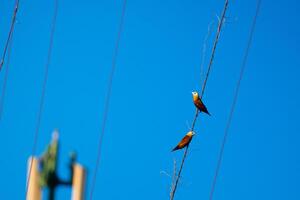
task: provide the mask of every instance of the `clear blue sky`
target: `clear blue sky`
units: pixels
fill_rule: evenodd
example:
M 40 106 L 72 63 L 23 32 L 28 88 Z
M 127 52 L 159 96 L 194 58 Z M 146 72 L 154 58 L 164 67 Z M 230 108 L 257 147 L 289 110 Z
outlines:
M 156 0 L 146 1 L 128 0 L 128 5 L 114 80 L 109 114 L 94 199 L 119 200 L 137 200 L 168 199 L 171 179 L 159 172 L 172 173 L 173 159 L 180 160 L 183 152 L 169 152 L 188 130 L 187 123 L 191 124 L 194 112 L 191 96 L 191 91 L 200 89 L 200 68 L 202 47 L 209 22 L 214 21 L 213 30 L 216 30 L 217 16 L 221 11 L 225 0 L 205 1 L 164 1 Z M 224 159 L 216 189 L 215 200 L 287 199 L 299 200 L 300 159 L 299 154 L 300 147 L 299 106 L 300 99 L 299 68 L 300 36 L 299 19 L 300 4 L 297 0 L 281 1 L 263 0 L 250 55 L 225 152 Z M 49 141 L 54 128 L 59 128 L 61 145 L 59 173 L 63 177 L 67 176 L 67 160 L 69 151 L 75 149 L 79 154 L 79 161 L 89 169 L 88 190 L 94 169 L 108 77 L 121 11 L 122 1 L 70 0 L 60 0 L 59 11 L 45 104 L 38 143 L 38 155 L 42 152 Z M 24 199 L 27 159 L 31 153 L 46 59 L 54 1 L 21 0 L 15 31 L 3 118 L 0 123 L 1 145 L 0 149 L 1 155 L 0 167 L 2 174 L 0 185 L 1 199 Z M 183 178 L 176 196 L 176 200 L 193 199 L 208 199 L 210 189 L 222 138 L 252 20 L 257 1 L 232 1 L 229 5 L 227 22 L 222 32 L 211 75 L 209 78 L 204 100 L 212 116 L 201 115 L 196 127 L 197 136 L 193 140 L 183 173 Z M 2 1 L 0 3 L 0 47 L 2 51 L 8 33 L 14 0 Z M 67 199 L 71 191 L 61 187 L 58 192 L 58 199 Z M 207 59 L 211 48 L 214 32 L 208 41 Z M 3 84 L 4 70 L 0 74 L 0 84 Z

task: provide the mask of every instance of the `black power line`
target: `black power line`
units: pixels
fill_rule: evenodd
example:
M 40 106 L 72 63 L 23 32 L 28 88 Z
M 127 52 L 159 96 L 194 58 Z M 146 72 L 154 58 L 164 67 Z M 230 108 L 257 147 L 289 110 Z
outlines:
M 2 90 L 0 98 L 0 122 L 2 119 L 4 107 L 5 94 L 6 94 L 7 83 L 9 71 L 10 65 L 10 60 L 12 48 L 13 42 L 13 33 L 12 33 L 9 44 L 8 49 L 6 64 L 6 71 L 4 73 L 4 79 L 2 87 Z
M 124 22 L 126 10 L 127 0 L 124 0 L 123 3 L 121 17 L 116 41 L 113 56 L 112 58 L 111 71 L 109 76 L 109 80 L 107 88 L 107 92 L 105 100 L 103 116 L 102 121 L 102 126 L 98 143 L 98 147 L 96 163 L 95 169 L 92 180 L 90 194 L 90 200 L 92 200 L 95 188 L 97 176 L 97 173 L 99 168 L 101 156 L 102 145 L 105 132 L 107 119 L 108 115 L 110 101 L 112 88 L 113 79 L 115 71 L 117 58 L 118 56 L 119 49 L 121 36 L 123 29 Z
M 4 61 L 7 53 L 7 68 L 4 75 L 4 79 L 2 87 L 2 90 L 0 98 L 0 120 L 1 122 L 4 106 L 4 101 L 6 90 L 7 83 L 9 71 L 10 61 L 11 52 L 13 39 L 13 35 L 15 27 L 16 18 L 19 6 L 19 0 L 16 0 L 15 4 L 15 8 L 14 10 L 12 19 L 9 33 L 6 42 L 3 53 L 2 58 L 0 62 L 0 71 L 1 71 L 4 65 Z
M 2 56 L 0 63 L 0 71 L 1 71 L 4 64 L 5 59 L 7 51 L 9 47 L 9 44 L 11 40 L 14 29 L 15 24 L 16 20 L 16 18 L 19 6 L 19 0 L 16 0 L 15 5 L 15 6 L 11 22 L 11 24 L 9 32 L 5 45 Z
M 227 123 L 225 129 L 223 138 L 220 151 L 219 153 L 217 165 L 211 188 L 210 195 L 209 199 L 212 200 L 213 198 L 214 193 L 217 180 L 221 166 L 224 153 L 225 146 L 228 136 L 229 130 L 232 120 L 236 104 L 237 103 L 240 86 L 244 73 L 246 66 L 247 61 L 249 52 L 253 38 L 254 33 L 257 19 L 259 12 L 261 4 L 261 0 L 258 0 L 257 3 L 256 11 L 252 24 L 248 41 L 243 59 L 240 72 L 239 78 L 236 87 L 232 104 Z
M 54 0 L 54 14 L 52 20 L 50 34 L 50 38 L 46 63 L 45 66 L 45 70 L 43 82 L 42 89 L 41 97 L 39 107 L 37 119 L 34 136 L 33 145 L 31 153 L 32 157 L 36 152 L 37 144 L 39 133 L 41 122 L 43 111 L 44 104 L 45 100 L 46 89 L 48 78 L 49 68 L 53 49 L 54 37 L 55 30 L 58 10 L 58 0 Z M 30 161 L 29 173 L 26 186 L 26 190 L 25 197 L 27 197 L 28 189 L 29 189 L 30 177 L 32 169 L 32 166 L 33 156 Z
M 203 84 L 200 98 L 202 98 L 204 94 L 204 93 L 210 73 L 214 58 L 216 49 L 219 39 L 223 23 L 224 23 L 225 16 L 228 6 L 228 0 L 225 0 L 225 2 L 222 13 L 217 29 L 217 31 L 213 46 L 209 64 L 208 68 Z M 179 170 L 178 175 L 177 175 L 175 180 L 174 187 L 172 187 L 172 190 L 170 196 L 170 200 L 173 200 L 174 198 L 181 175 L 185 160 L 187 156 L 189 145 L 185 148 L 185 149 L 184 153 Z M 191 130 L 192 131 L 193 131 L 198 117 L 199 111 L 197 108 L 196 111 L 192 125 Z

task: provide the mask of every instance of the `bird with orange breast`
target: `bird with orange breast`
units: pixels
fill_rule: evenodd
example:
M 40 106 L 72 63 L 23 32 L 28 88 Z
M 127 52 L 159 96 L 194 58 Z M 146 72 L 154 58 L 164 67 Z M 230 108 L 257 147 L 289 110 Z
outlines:
M 199 95 L 198 93 L 194 91 L 193 93 L 192 91 L 194 105 L 198 108 L 200 112 L 203 112 L 209 115 L 210 115 L 210 114 L 207 109 L 206 107 L 199 96 Z
M 184 148 L 188 146 L 192 139 L 195 134 L 193 131 L 189 131 L 178 144 L 172 151 L 174 151 Z

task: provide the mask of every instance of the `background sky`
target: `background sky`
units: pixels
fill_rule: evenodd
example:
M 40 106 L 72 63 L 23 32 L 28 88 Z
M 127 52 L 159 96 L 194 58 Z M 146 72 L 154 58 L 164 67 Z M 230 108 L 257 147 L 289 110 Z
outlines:
M 210 23 L 213 31 L 207 42 L 206 69 L 217 24 L 217 17 L 223 8 L 224 0 L 204 1 L 154 0 L 148 1 L 128 0 L 124 29 L 121 40 L 106 130 L 104 138 L 102 156 L 93 199 L 132 200 L 168 199 L 171 179 L 161 172 L 172 173 L 174 158 L 179 164 L 183 151 L 169 152 L 186 133 L 194 115 L 191 92 L 200 89 L 200 68 L 203 43 Z M 300 3 L 296 0 L 280 1 L 263 0 L 262 4 L 235 114 L 233 120 L 215 193 L 215 200 L 242 200 L 265 199 L 280 200 L 284 199 L 299 200 L 300 159 L 299 154 L 300 147 L 299 106 L 300 99 L 299 68 L 300 39 L 299 16 Z M 60 131 L 60 141 L 59 176 L 68 177 L 67 164 L 69 151 L 77 150 L 79 162 L 88 168 L 87 193 L 90 192 L 91 177 L 94 172 L 109 72 L 121 13 L 122 1 L 70 0 L 60 0 L 54 43 L 37 151 L 40 156 L 50 139 L 52 131 L 57 127 Z M 54 0 L 21 1 L 15 30 L 3 117 L 0 123 L 1 145 L 0 167 L 1 171 L 0 188 L 1 199 L 24 199 L 25 191 L 27 160 L 31 153 L 49 41 L 51 20 L 53 15 Z M 256 1 L 233 1 L 229 4 L 226 23 L 222 32 L 215 59 L 204 97 L 205 102 L 212 116 L 200 115 L 195 130 L 197 134 L 192 143 L 183 171 L 182 177 L 175 199 L 208 199 L 218 155 L 243 56 L 256 6 Z M 15 0 L 0 0 L 0 48 L 3 49 L 9 28 Z M 56 199 L 69 199 L 71 189 L 59 188 Z M 0 74 L 0 84 L 3 84 L 5 65 Z

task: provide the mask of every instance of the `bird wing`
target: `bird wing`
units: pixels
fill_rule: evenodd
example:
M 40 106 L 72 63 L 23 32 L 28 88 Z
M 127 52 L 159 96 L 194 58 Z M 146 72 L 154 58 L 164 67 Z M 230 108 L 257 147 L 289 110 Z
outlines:
M 179 147 L 180 145 L 180 149 L 181 148 L 185 147 L 188 143 L 189 145 L 189 141 L 190 142 L 192 137 L 187 135 L 185 136 L 184 137 L 180 142 L 178 145 Z
M 171 151 L 173 151 L 184 148 L 185 147 L 189 144 L 192 138 L 192 136 L 185 135 L 175 148 Z
M 199 98 L 195 103 L 198 108 L 199 110 L 200 108 L 200 111 L 207 113 L 209 116 L 210 114 L 207 109 L 202 100 Z

